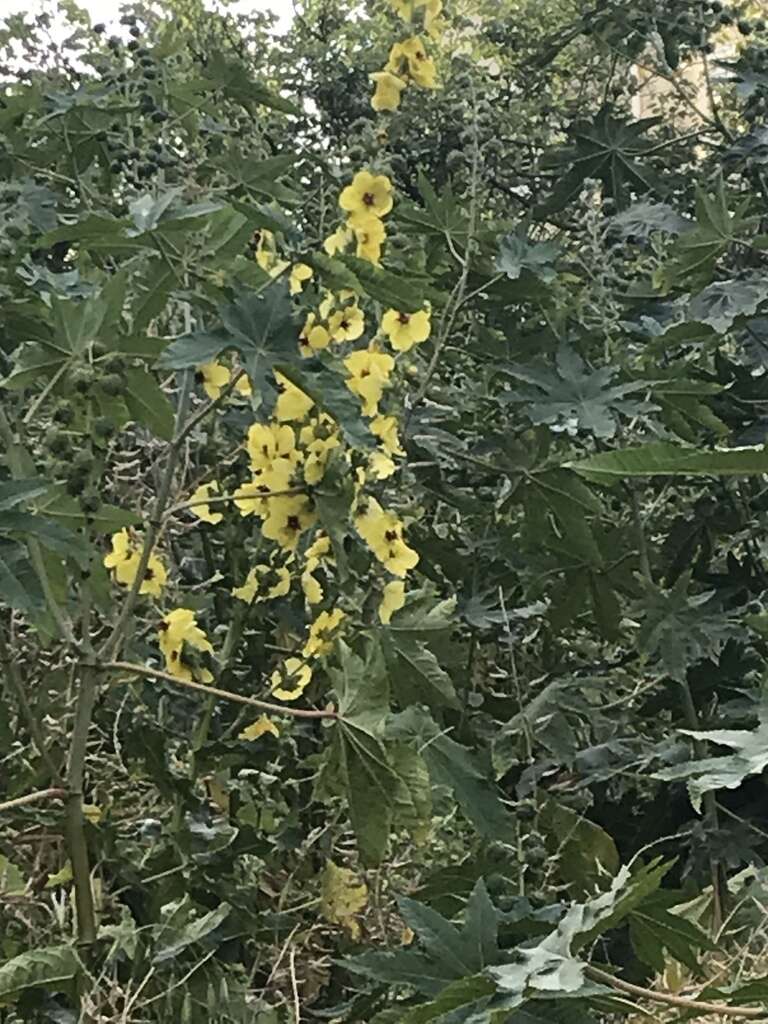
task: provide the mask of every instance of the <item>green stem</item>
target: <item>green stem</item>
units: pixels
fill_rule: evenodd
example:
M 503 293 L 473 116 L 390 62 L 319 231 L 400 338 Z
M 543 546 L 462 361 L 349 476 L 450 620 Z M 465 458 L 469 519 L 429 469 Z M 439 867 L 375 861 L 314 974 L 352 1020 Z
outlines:
M 67 768 L 67 798 L 65 820 L 65 833 L 73 878 L 77 923 L 78 942 L 83 945 L 90 945 L 96 940 L 96 921 L 83 811 L 83 795 L 88 736 L 97 693 L 97 673 L 93 666 L 85 666 L 80 679 L 75 710 L 75 720 L 72 733 Z

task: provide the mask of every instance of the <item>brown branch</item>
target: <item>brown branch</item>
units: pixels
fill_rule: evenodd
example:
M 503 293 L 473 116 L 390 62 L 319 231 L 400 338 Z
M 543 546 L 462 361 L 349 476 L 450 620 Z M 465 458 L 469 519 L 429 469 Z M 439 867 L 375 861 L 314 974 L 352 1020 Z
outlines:
M 734 1018 L 751 1019 L 758 1019 L 768 1017 L 768 1011 L 759 1008 L 739 1007 L 690 999 L 664 992 L 659 992 L 630 983 L 592 966 L 587 966 L 585 972 L 593 980 L 626 994 L 701 1014 L 717 1014 Z
M 97 667 L 101 670 L 122 671 L 129 672 L 168 682 L 225 700 L 250 706 L 277 714 L 287 715 L 295 717 L 317 719 L 339 719 L 338 712 L 334 709 L 326 709 L 322 710 L 293 708 L 264 701 L 252 697 L 231 692 L 206 684 L 182 679 L 170 673 L 127 662 L 109 662 Z
M 63 799 L 66 795 L 66 791 L 61 788 L 51 788 L 35 792 L 0 803 L 0 812 L 35 803 L 51 799 Z

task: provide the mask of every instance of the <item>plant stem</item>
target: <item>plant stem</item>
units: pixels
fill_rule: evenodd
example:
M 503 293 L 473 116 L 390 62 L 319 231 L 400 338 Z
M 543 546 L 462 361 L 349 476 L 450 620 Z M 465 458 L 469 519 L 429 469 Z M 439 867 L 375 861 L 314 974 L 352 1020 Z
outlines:
M 90 945 L 96 940 L 96 922 L 83 811 L 83 793 L 88 736 L 97 693 L 97 672 L 91 664 L 83 668 L 78 690 L 75 711 L 75 720 L 72 733 L 67 768 L 67 798 L 65 824 L 65 832 L 72 871 L 77 919 L 77 930 L 78 942 L 83 945 Z
M 35 792 L 0 803 L 0 812 L 4 812 L 19 807 L 51 799 L 61 799 L 66 795 L 66 791 L 61 788 L 50 788 L 45 790 Z
M 654 1002 L 687 1010 L 700 1014 L 717 1014 L 734 1018 L 751 1019 L 766 1018 L 766 1011 L 761 1008 L 740 1007 L 704 1002 L 653 990 L 632 984 L 592 966 L 586 966 L 585 971 L 586 975 L 596 982 L 606 985 L 618 991 Z
M 4 668 L 3 678 L 8 686 L 13 691 L 20 710 L 27 723 L 32 740 L 40 755 L 45 762 L 50 772 L 51 781 L 57 784 L 63 784 L 60 772 L 49 752 L 40 724 L 27 698 L 26 690 L 17 663 L 13 660 L 4 629 L 0 626 L 0 663 Z
M 211 685 L 183 679 L 163 671 L 128 662 L 109 662 L 98 666 L 98 671 L 124 671 L 171 683 L 181 687 L 191 689 L 219 699 L 250 706 L 272 713 L 302 718 L 317 719 L 325 718 L 338 720 L 340 716 L 335 709 L 303 709 L 275 704 L 215 687 Z

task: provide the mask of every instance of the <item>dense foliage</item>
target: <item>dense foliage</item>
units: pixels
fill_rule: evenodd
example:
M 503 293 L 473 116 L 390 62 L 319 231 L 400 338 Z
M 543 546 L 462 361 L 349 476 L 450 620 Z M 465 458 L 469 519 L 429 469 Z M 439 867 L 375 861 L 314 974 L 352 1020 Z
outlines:
M 93 25 L 73 0 L 62 0 L 46 14 L 8 17 L 0 32 L 0 738 L 0 1019 L 37 1022 L 360 1021 L 375 1024 L 588 1024 L 640 1012 L 760 1017 L 767 983 L 722 968 L 735 940 L 759 962 L 768 832 L 761 775 L 768 762 L 768 715 L 763 695 L 768 622 L 765 524 L 768 513 L 768 32 L 759 10 L 697 0 L 538 0 L 303 0 L 283 36 L 268 16 L 208 12 L 200 0 L 127 3 L 117 25 Z

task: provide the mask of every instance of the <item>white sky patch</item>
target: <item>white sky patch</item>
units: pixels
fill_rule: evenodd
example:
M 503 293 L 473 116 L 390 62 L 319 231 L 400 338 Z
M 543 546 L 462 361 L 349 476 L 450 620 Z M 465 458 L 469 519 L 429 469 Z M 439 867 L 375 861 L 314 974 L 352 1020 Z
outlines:
M 293 0 L 236 0 L 226 8 L 233 14 L 244 13 L 261 12 L 270 10 L 277 15 L 279 20 L 276 27 L 278 31 L 286 29 L 293 18 Z M 122 0 L 78 0 L 78 4 L 89 13 L 94 23 L 103 22 L 110 28 L 116 29 L 122 6 Z M 24 13 L 34 16 L 44 11 L 55 16 L 58 5 L 55 0 L 0 0 L 0 20 L 11 14 Z M 207 6 L 214 7 L 213 3 L 207 0 Z

